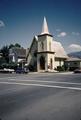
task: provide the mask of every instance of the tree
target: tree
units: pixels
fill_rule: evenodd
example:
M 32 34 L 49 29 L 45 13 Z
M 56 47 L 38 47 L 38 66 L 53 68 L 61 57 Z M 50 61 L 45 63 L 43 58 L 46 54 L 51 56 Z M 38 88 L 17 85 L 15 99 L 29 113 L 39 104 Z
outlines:
M 6 44 L 6 46 L 3 46 L 1 50 L 2 56 L 5 60 L 7 64 L 8 62 L 9 64 L 9 48 Z
M 14 47 L 21 48 L 21 45 L 17 43 L 14 45 Z
M 0 68 L 2 68 L 2 64 L 5 63 L 6 63 L 6 61 L 4 57 L 1 57 L 0 60 Z
M 21 48 L 21 45 L 17 43 L 14 45 L 15 44 L 11 44 L 9 45 L 9 49 L 14 48 L 12 47 Z
M 15 45 L 11 44 L 9 45 L 9 49 L 13 48 L 14 46 Z

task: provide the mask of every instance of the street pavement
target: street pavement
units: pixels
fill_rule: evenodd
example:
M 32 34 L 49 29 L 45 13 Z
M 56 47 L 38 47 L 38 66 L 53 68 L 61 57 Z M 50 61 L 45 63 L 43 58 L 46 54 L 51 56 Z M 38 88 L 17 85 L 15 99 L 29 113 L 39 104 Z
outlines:
M 81 74 L 65 73 L 37 73 L 21 74 L 17 74 L 13 73 L 15 74 L 0 74 L 0 120 L 81 120 Z

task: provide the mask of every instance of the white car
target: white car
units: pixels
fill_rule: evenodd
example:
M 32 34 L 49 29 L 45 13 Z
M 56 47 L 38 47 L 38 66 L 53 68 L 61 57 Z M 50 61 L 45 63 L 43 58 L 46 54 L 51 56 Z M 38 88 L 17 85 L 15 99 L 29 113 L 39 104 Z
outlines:
M 14 69 L 3 68 L 5 69 L 3 70 L 10 73 L 14 73 L 15 72 Z

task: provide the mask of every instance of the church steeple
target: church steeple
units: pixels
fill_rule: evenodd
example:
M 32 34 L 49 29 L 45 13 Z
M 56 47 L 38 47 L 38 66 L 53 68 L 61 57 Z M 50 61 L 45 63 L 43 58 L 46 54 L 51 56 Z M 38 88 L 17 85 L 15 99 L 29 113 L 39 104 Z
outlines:
M 46 17 L 44 17 L 44 19 L 42 29 L 41 35 L 44 34 L 49 34 L 48 25 L 47 24 Z

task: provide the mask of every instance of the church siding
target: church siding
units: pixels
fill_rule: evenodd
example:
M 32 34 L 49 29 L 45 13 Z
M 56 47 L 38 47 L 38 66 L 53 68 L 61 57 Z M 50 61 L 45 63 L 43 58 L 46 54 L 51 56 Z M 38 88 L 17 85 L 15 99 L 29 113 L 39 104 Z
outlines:
M 47 45 L 46 36 L 42 36 L 38 37 L 38 52 L 41 52 L 46 50 L 47 49 Z M 44 49 L 42 49 L 42 42 L 44 46 Z

